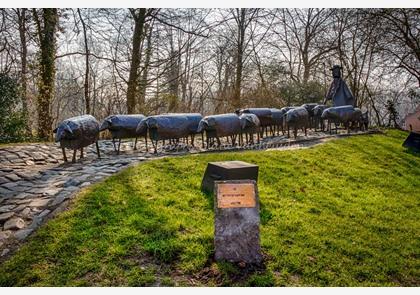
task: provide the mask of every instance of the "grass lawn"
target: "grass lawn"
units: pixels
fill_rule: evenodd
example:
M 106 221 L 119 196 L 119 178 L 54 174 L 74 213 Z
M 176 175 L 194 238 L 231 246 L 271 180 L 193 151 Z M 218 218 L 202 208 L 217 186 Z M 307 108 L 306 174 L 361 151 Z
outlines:
M 401 145 L 408 133 L 391 130 L 384 135 L 359 136 L 333 141 L 309 149 L 289 151 L 266 151 L 196 155 L 151 161 L 123 171 L 83 191 L 72 203 L 70 210 L 49 221 L 11 259 L 0 266 L 0 285 L 50 286 L 113 285 L 147 286 L 151 285 L 296 286 L 418 286 L 420 282 L 420 156 L 406 151 Z M 258 182 L 261 204 L 261 243 L 265 258 L 265 267 L 260 269 L 247 269 L 227 263 L 216 263 L 213 259 L 213 197 L 200 192 L 201 179 L 208 161 L 241 160 L 260 165 L 260 173 Z

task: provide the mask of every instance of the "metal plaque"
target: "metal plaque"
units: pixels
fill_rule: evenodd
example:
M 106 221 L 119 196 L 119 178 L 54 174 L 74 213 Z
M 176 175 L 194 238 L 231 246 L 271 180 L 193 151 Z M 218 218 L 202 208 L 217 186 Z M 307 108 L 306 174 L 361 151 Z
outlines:
M 252 208 L 256 206 L 255 193 L 255 184 L 251 183 L 218 183 L 217 200 L 217 208 Z
M 242 262 L 260 265 L 264 259 L 261 253 L 259 227 L 260 223 L 259 208 L 259 198 L 257 184 L 255 180 L 237 180 L 215 181 L 214 196 L 215 229 L 214 233 L 215 261 Z

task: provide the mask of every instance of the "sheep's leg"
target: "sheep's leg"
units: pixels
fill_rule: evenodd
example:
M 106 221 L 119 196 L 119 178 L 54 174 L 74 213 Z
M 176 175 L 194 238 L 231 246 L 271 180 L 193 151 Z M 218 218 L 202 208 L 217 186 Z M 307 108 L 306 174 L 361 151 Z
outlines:
M 221 145 L 221 143 L 219 137 L 216 137 L 218 145 L 219 148 Z
M 297 134 L 297 128 L 295 125 L 294 130 L 294 137 L 296 140 Z
M 64 162 L 68 162 L 66 155 L 65 148 L 62 148 L 62 150 Z
M 305 136 L 307 136 L 307 130 L 306 125 L 304 128 Z
M 157 154 L 157 145 L 158 141 L 154 142 L 152 139 L 152 145 L 154 149 L 154 153 Z
M 290 138 L 290 129 L 288 124 L 287 129 L 287 137 Z
M 147 134 L 146 132 L 145 138 L 146 152 L 148 152 L 148 143 L 147 138 Z
M 121 141 L 121 137 L 119 140 L 117 154 L 118 156 L 120 153 L 120 149 Z
M 201 132 L 202 142 L 202 147 L 204 150 L 204 131 Z M 207 142 L 207 149 L 208 147 L 208 140 Z
M 191 144 L 193 148 L 194 146 L 195 134 L 192 134 L 191 137 Z
M 100 153 L 98 141 L 96 141 L 96 147 L 99 160 L 101 158 Z
M 73 152 L 72 163 L 75 163 L 76 161 L 76 151 L 78 150 L 74 149 Z
M 83 152 L 83 146 L 81 149 L 81 154 L 80 158 L 82 159 L 84 157 Z
M 118 151 L 117 150 L 115 142 L 115 138 L 112 138 L 112 142 L 114 147 L 114 151 Z
M 134 148 L 132 149 L 137 150 L 137 145 L 136 147 L 137 143 L 137 139 L 138 140 L 136 136 L 134 144 Z

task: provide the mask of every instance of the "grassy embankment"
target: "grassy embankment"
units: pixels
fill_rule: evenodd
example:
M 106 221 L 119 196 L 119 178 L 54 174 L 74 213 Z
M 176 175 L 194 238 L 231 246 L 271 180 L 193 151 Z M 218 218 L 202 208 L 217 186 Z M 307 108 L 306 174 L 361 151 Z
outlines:
M 317 286 L 370 286 L 419 285 L 420 271 L 419 255 L 420 243 L 420 156 L 404 150 L 401 144 L 407 133 L 392 130 L 383 135 L 360 136 L 333 141 L 310 149 L 287 151 L 226 153 L 177 157 L 148 162 L 126 170 L 86 190 L 77 197 L 69 210 L 46 224 L 8 261 L 0 266 L 0 285 L 78 285 L 166 285 Z M 260 165 L 259 189 L 261 202 L 261 241 L 265 259 L 265 268 L 256 270 L 245 269 L 226 263 L 214 263 L 213 258 L 213 197 L 200 192 L 200 182 L 208 161 L 242 160 Z

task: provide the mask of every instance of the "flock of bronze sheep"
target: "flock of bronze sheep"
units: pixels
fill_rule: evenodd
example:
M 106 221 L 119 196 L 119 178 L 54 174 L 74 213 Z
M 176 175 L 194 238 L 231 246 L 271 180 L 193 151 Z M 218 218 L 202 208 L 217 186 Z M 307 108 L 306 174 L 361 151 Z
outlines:
M 156 154 L 158 142 L 168 140 L 170 144 L 176 144 L 183 140 L 188 146 L 190 137 L 190 142 L 193 147 L 195 135 L 201 134 L 202 140 L 202 148 L 208 148 L 221 145 L 221 138 L 226 137 L 229 144 L 233 146 L 237 145 L 241 146 L 255 143 L 254 136 L 258 144 L 262 136 L 285 134 L 289 137 L 291 128 L 296 139 L 298 129 L 302 129 L 307 136 L 306 128 L 332 132 L 332 124 L 335 124 L 335 133 L 339 125 L 344 126 L 348 132 L 352 129 L 364 130 L 368 128 L 368 116 L 359 109 L 350 105 L 331 107 L 314 103 L 308 103 L 298 107 L 284 107 L 280 109 L 272 108 L 247 108 L 238 110 L 234 113 L 204 116 L 198 113 L 170 113 L 146 117 L 140 114 L 124 115 L 112 115 L 104 119 L 101 125 L 92 115 L 79 116 L 63 120 L 54 131 L 56 142 L 60 142 L 60 146 L 63 152 L 64 161 L 67 162 L 65 147 L 73 150 L 73 163 L 76 159 L 76 151 L 80 149 L 83 159 L 83 148 L 96 142 L 97 154 L 100 159 L 100 152 L 98 143 L 99 133 L 108 129 L 111 134 L 114 148 L 119 154 L 121 139 L 135 138 L 134 149 L 136 149 L 138 137 L 144 137 L 147 151 L 147 139 L 150 138 Z

